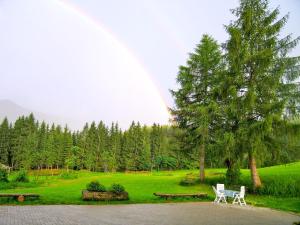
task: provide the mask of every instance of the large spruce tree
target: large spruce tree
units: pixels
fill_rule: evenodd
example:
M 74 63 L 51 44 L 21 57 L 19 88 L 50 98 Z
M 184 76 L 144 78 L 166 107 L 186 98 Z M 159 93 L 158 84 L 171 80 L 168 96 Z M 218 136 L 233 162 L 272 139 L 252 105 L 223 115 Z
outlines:
M 288 14 L 279 19 L 279 9 L 269 9 L 268 0 L 241 0 L 239 7 L 231 12 L 238 18 L 225 28 L 229 35 L 229 39 L 226 44 L 226 60 L 228 67 L 228 71 L 225 83 L 227 92 L 227 105 L 226 114 L 232 123 L 232 128 L 236 139 L 235 142 L 241 149 L 248 153 L 252 179 L 254 189 L 262 185 L 256 167 L 256 157 L 264 149 L 268 148 L 266 138 L 273 130 L 273 124 L 277 121 L 281 121 L 287 108 L 294 109 L 298 101 L 297 96 L 296 86 L 293 82 L 299 77 L 299 72 L 294 68 L 298 61 L 296 57 L 292 58 L 288 56 L 289 51 L 296 46 L 299 39 L 292 39 L 290 35 L 282 37 L 281 32 L 288 19 Z
M 222 65 L 222 56 L 220 48 L 216 41 L 211 37 L 207 35 L 204 35 L 201 40 L 199 45 L 196 46 L 195 52 L 190 55 L 186 66 L 181 66 L 177 77 L 177 81 L 179 85 L 179 89 L 171 92 L 175 99 L 176 107 L 172 111 L 175 120 L 179 125 L 181 127 L 188 130 L 191 137 L 191 141 L 196 145 L 199 150 L 200 181 L 204 181 L 205 177 L 204 169 L 205 159 L 205 147 L 209 142 L 209 141 L 213 127 L 215 113 L 217 110 L 217 106 L 216 91 L 218 82 L 217 82 Z

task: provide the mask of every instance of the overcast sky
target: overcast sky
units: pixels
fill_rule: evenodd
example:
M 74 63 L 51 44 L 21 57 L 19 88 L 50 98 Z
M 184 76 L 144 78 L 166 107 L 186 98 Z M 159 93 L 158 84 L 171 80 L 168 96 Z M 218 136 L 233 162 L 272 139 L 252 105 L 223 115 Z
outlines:
M 211 0 L 207 1 L 191 0 L 72 0 L 65 1 L 51 0 L 0 0 L 0 74 L 1 78 L 0 87 L 0 99 L 9 99 L 27 108 L 45 113 L 76 119 L 82 121 L 103 120 L 107 123 L 118 120 L 122 127 L 126 127 L 133 120 L 138 120 L 149 125 L 154 122 L 167 123 L 168 119 L 167 106 L 171 107 L 173 102 L 168 90 L 175 87 L 175 80 L 179 65 L 184 64 L 188 55 L 206 32 L 222 43 L 228 38 L 223 26 L 234 18 L 228 10 L 237 7 L 239 0 Z M 270 4 L 272 8 L 280 6 L 281 15 L 290 12 L 290 18 L 283 34 L 293 33 L 295 37 L 300 35 L 300 0 L 273 0 Z M 300 46 L 291 54 L 300 55 Z

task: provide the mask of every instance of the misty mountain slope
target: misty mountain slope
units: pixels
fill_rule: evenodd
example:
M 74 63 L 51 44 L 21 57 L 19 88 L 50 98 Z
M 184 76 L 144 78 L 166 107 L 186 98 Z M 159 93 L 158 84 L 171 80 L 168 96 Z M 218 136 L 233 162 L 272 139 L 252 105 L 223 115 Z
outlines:
M 15 121 L 19 116 L 24 115 L 28 115 L 32 112 L 31 111 L 21 106 L 20 106 L 13 102 L 9 100 L 0 100 L 0 118 L 2 119 L 5 117 L 7 117 L 9 121 Z
M 36 119 L 40 121 L 44 121 L 49 124 L 55 123 L 56 124 L 61 124 L 59 125 L 64 126 L 67 124 L 69 128 L 76 130 L 77 129 L 81 129 L 84 123 L 73 119 L 59 117 L 59 116 L 50 115 L 43 113 L 34 111 L 21 106 L 10 100 L 0 100 L 0 120 L 2 123 L 2 121 L 6 116 L 9 121 L 10 122 L 14 122 L 18 117 L 23 116 L 27 116 L 31 113 L 33 113 Z

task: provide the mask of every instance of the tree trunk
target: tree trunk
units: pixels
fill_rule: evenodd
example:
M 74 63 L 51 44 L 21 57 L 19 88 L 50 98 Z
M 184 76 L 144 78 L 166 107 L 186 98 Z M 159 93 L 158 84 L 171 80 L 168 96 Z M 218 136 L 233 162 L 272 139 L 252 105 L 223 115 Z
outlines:
M 251 177 L 253 185 L 253 188 L 254 190 L 262 186 L 261 181 L 257 170 L 255 157 L 254 157 L 252 153 L 250 153 L 249 156 L 249 161 L 251 173 Z
M 199 164 L 200 174 L 200 181 L 203 182 L 204 182 L 205 178 L 205 169 L 204 171 L 205 167 L 205 148 L 204 144 L 201 144 L 200 147 L 199 158 L 200 156 L 199 160 L 200 166 Z

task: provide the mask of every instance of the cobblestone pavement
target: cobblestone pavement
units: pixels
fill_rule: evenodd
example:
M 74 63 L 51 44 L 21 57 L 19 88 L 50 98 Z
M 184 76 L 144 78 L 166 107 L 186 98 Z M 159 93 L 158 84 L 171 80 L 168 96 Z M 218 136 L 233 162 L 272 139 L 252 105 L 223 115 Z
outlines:
M 243 207 L 228 205 L 216 205 L 212 203 L 168 203 L 164 204 L 142 204 L 120 205 L 102 205 L 98 206 L 76 205 L 60 205 L 38 206 L 0 206 L 0 225 L 76 225 L 80 224 L 89 225 L 183 225 L 214 225 L 216 224 L 231 225 L 292 225 L 293 222 L 300 221 L 300 216 L 292 214 L 263 208 L 249 207 Z

